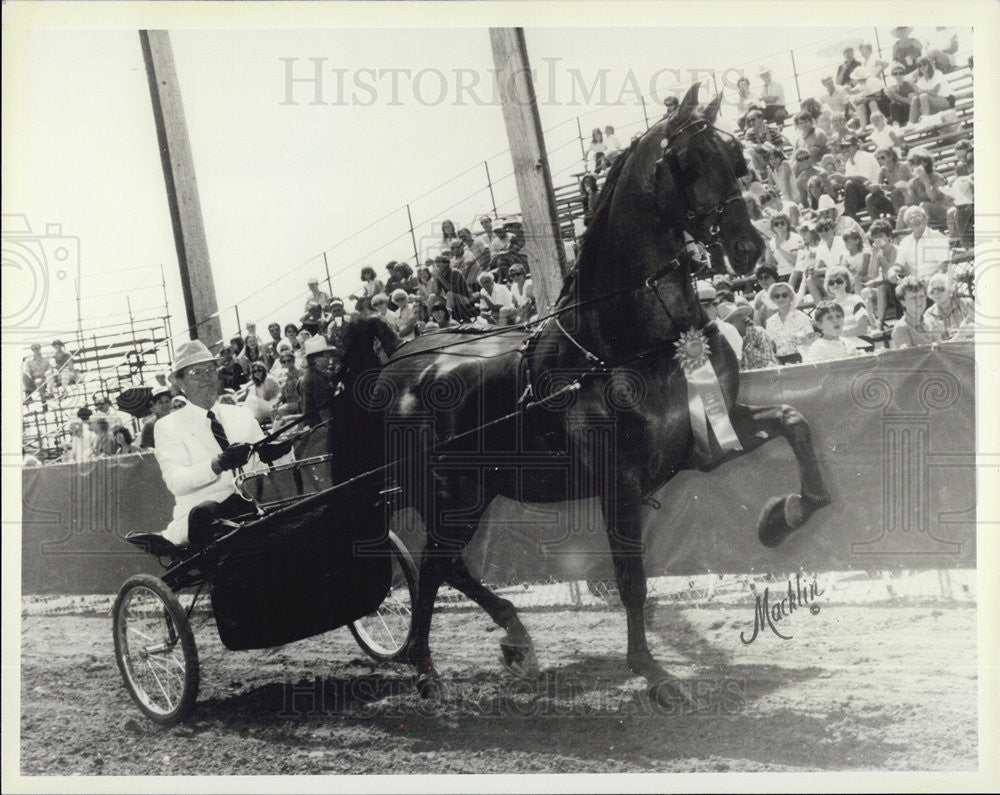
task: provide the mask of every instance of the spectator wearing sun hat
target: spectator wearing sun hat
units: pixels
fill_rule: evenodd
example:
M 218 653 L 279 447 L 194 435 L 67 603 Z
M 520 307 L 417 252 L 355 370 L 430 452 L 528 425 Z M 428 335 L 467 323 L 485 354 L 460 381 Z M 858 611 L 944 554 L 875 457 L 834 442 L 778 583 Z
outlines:
M 772 79 L 772 71 L 770 66 L 763 64 L 758 67 L 758 73 L 762 83 L 760 91 L 760 96 L 765 106 L 763 112 L 765 120 L 776 125 L 780 128 L 787 117 L 785 94 L 781 83 Z
M 324 292 L 319 289 L 319 281 L 317 277 L 313 276 L 308 279 L 307 284 L 309 292 L 305 304 L 305 312 L 309 312 L 310 302 L 315 302 L 322 307 L 326 306 L 329 300 L 329 296 Z
M 322 336 L 315 336 L 305 341 L 304 348 L 307 363 L 305 373 L 300 384 L 300 389 L 304 422 L 312 428 L 330 418 L 330 403 L 332 396 L 332 387 L 329 370 L 330 356 L 333 350 Z

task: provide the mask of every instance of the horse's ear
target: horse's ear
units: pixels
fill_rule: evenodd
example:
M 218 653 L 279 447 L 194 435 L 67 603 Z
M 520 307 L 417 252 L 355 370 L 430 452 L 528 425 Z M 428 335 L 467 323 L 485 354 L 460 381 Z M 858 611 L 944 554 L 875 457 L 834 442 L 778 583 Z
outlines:
M 681 118 L 686 118 L 691 116 L 698 104 L 699 83 L 694 83 L 685 95 L 679 107 L 676 115 Z
M 722 99 L 722 95 L 720 92 L 706 107 L 703 115 L 705 120 L 710 124 L 714 124 L 719 111 Z

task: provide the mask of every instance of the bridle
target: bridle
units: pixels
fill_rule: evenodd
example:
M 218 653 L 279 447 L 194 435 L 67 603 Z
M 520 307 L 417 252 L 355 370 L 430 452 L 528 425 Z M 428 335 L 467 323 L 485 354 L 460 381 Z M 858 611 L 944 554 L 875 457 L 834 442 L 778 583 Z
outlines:
M 730 204 L 744 201 L 738 188 L 707 207 L 699 207 L 696 198 L 688 188 L 683 178 L 680 161 L 686 150 L 677 151 L 679 144 L 686 147 L 696 136 L 709 135 L 712 146 L 718 153 L 734 185 L 738 185 L 738 179 L 748 173 L 745 161 L 741 157 L 735 169 L 729 163 L 730 158 L 714 137 L 719 131 L 705 119 L 696 119 L 686 123 L 669 135 L 665 134 L 661 142 L 663 153 L 657 161 L 654 179 L 655 200 L 662 217 L 673 214 L 676 208 L 666 208 L 662 202 L 664 180 L 671 177 L 682 204 L 684 230 L 707 250 L 711 260 L 711 248 L 722 248 L 720 222 L 723 214 Z M 690 281 L 692 290 L 696 289 L 693 281 L 701 274 L 690 266 L 695 257 L 685 248 L 681 253 L 644 281 L 643 286 L 624 289 L 630 293 L 650 289 L 677 332 L 683 331 L 659 290 L 659 281 L 683 268 L 688 269 L 681 281 Z M 593 370 L 607 370 L 611 369 L 603 360 L 577 341 L 560 322 L 558 315 L 565 311 L 578 308 L 582 304 L 573 304 L 556 310 L 553 314 L 554 324 L 568 341 L 583 353 Z M 628 359 L 632 361 L 671 346 L 678 340 L 680 335 Z M 601 296 L 598 300 L 607 300 L 621 291 Z M 701 234 L 702 228 L 707 229 L 707 238 Z

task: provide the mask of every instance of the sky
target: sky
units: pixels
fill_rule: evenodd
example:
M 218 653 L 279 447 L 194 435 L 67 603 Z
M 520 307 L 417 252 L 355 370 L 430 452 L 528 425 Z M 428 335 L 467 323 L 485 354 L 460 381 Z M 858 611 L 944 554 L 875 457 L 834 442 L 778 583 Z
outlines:
M 501 109 L 495 98 L 487 25 L 428 26 L 428 20 L 393 16 L 392 28 L 368 18 L 337 26 L 338 16 L 325 13 L 313 28 L 269 29 L 227 18 L 168 26 L 184 105 L 224 337 L 237 332 L 235 304 L 242 324 L 293 321 L 301 314 L 308 276 L 331 277 L 334 294 L 345 296 L 358 287 L 360 267 L 414 256 L 409 217 L 421 256 L 436 247 L 444 217 L 469 226 L 481 212 L 516 210 L 516 194 Z M 5 67 L 3 213 L 21 215 L 49 260 L 42 332 L 74 329 L 78 305 L 87 327 L 161 312 L 166 299 L 180 338 L 185 311 L 137 26 L 117 18 L 113 24 L 39 24 L 20 31 Z M 740 69 L 756 84 L 759 64 L 770 65 L 790 101 L 817 93 L 820 77 L 839 61 L 840 44 L 867 40 L 891 50 L 889 27 L 679 28 L 675 14 L 650 14 L 646 24 L 586 27 L 594 18 L 580 15 L 581 27 L 524 26 L 554 183 L 569 183 L 582 168 L 578 129 L 589 139 L 590 128 L 613 124 L 624 141 L 659 116 L 658 103 L 715 70 L 715 86 L 731 85 Z M 51 255 L 61 239 L 78 242 L 79 260 L 59 268 Z

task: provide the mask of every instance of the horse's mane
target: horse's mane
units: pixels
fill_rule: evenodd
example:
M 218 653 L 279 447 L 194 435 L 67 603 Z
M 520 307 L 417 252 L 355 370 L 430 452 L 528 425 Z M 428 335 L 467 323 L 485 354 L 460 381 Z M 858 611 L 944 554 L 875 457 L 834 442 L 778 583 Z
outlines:
M 396 332 L 381 317 L 373 316 L 353 320 L 345 326 L 344 337 L 344 348 L 341 366 L 334 381 L 340 380 L 349 385 L 366 370 L 381 368 L 381 362 L 372 345 L 377 339 L 387 355 L 391 355 L 401 344 Z

